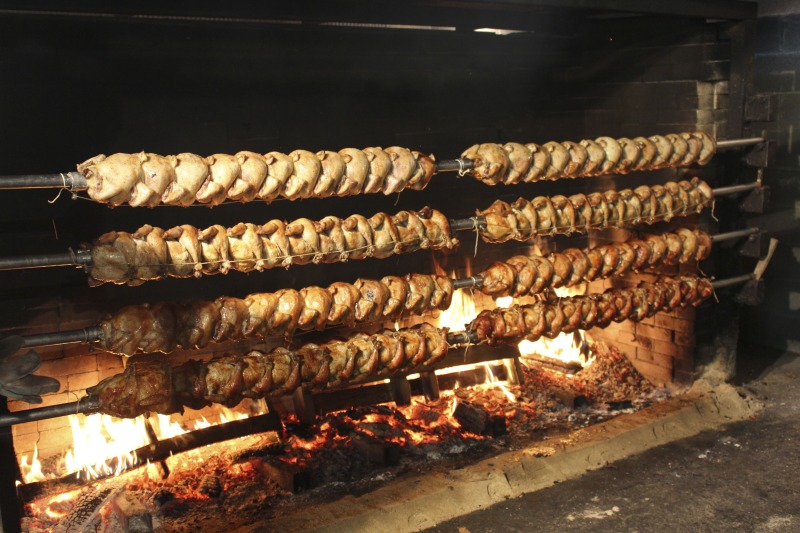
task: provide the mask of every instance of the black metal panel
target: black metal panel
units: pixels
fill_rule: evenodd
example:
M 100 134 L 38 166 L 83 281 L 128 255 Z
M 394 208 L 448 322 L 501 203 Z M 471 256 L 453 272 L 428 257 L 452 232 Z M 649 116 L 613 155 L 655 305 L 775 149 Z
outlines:
M 164 20 L 215 23 L 242 23 L 265 24 L 281 22 L 297 24 L 310 23 L 416 24 L 449 26 L 456 25 L 466 28 L 501 24 L 505 27 L 523 28 L 535 17 L 546 16 L 566 9 L 583 11 L 586 16 L 629 14 L 661 15 L 734 20 L 751 19 L 757 16 L 757 3 L 752 1 L 730 0 L 497 0 L 486 2 L 464 0 L 456 2 L 424 1 L 382 3 L 340 0 L 331 2 L 317 3 L 300 2 L 228 4 L 206 1 L 179 5 L 154 1 L 110 4 L 102 1 L 62 2 L 45 1 L 31 2 L 6 2 L 0 8 L 10 12 L 27 13 L 48 16 L 73 16 L 103 18 L 118 17 L 151 21 Z

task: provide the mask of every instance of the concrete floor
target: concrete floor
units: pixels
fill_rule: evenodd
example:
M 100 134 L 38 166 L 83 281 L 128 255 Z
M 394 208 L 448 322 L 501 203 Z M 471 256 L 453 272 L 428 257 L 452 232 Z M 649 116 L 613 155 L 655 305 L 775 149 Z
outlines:
M 783 356 L 758 377 L 743 386 L 765 402 L 765 408 L 753 420 L 732 424 L 720 431 L 706 431 L 694 437 L 662 446 L 560 484 L 443 523 L 425 531 L 434 533 L 547 532 L 577 531 L 582 532 L 800 532 L 800 357 Z

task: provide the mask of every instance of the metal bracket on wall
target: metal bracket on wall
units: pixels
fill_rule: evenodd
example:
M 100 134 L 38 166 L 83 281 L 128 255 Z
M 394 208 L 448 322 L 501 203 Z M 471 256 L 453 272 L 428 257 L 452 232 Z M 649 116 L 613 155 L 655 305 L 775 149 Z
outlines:
M 760 232 L 749 235 L 739 250 L 739 253 L 743 256 L 751 258 L 759 258 L 764 256 L 768 250 L 769 240 L 764 238 L 764 234 Z
M 769 202 L 769 186 L 763 186 L 751 191 L 741 202 L 739 206 L 741 211 L 745 213 L 756 214 L 763 214 Z
M 748 149 L 744 156 L 744 160 L 747 165 L 751 167 L 764 168 L 768 167 L 770 161 L 774 161 L 776 153 L 776 144 L 772 141 L 765 141 L 765 142 L 757 144 Z
M 742 305 L 755 306 L 759 304 L 762 300 L 764 295 L 764 283 L 763 279 L 752 279 L 744 283 L 744 284 L 734 298 L 736 302 Z

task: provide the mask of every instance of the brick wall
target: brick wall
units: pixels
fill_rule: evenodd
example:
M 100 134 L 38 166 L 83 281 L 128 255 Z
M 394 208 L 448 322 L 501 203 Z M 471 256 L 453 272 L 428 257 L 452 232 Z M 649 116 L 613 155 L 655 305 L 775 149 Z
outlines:
M 769 100 L 771 109 L 769 116 L 756 116 L 746 125 L 751 133 L 758 134 L 766 130 L 767 137 L 776 143 L 776 158 L 765 172 L 765 183 L 772 189 L 768 214 L 753 218 L 750 223 L 765 229 L 781 242 L 765 275 L 765 297 L 760 306 L 743 309 L 741 322 L 742 342 L 757 351 L 758 345 L 800 353 L 800 332 L 797 327 L 800 310 L 800 138 L 797 131 L 800 120 L 800 7 L 797 3 L 778 0 L 760 1 L 760 16 L 757 27 L 756 53 L 754 63 L 754 95 Z

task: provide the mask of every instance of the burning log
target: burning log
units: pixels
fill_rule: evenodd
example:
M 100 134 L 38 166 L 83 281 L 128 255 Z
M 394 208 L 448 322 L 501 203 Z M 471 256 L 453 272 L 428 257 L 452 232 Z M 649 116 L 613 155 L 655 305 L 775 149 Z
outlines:
M 283 427 L 280 419 L 275 412 L 200 429 L 138 448 L 132 452 L 133 463 L 123 470 L 131 470 L 155 462 L 163 461 L 173 455 L 218 442 L 269 431 L 281 431 Z M 57 492 L 64 492 L 94 481 L 82 480 L 83 472 L 75 472 L 62 477 L 26 484 L 19 487 L 20 495 L 24 501 L 30 501 L 39 496 Z M 103 479 L 114 474 L 110 473 L 96 479 Z M 112 470 L 116 470 L 118 465 L 114 464 Z
M 297 465 L 278 460 L 273 461 L 265 461 L 258 464 L 261 472 L 283 490 L 295 494 L 305 491 L 311 487 L 311 473 Z
M 369 462 L 378 466 L 395 466 L 399 464 L 401 449 L 399 445 L 382 441 L 363 435 L 355 435 L 350 438 L 350 442 L 356 451 Z
M 140 501 L 127 491 L 123 491 L 111 500 L 112 508 L 116 517 L 125 533 L 152 533 L 153 529 L 152 516 Z
M 464 430 L 480 435 L 499 436 L 506 433 L 506 419 L 500 416 L 492 416 L 485 410 L 479 406 L 463 400 L 457 402 L 456 406 L 453 413 L 453 417 L 457 420 Z
M 543 356 L 535 353 L 524 355 L 522 358 L 526 364 L 530 364 L 543 369 L 550 370 L 567 374 L 575 374 L 579 372 L 583 369 L 582 365 L 578 362 L 574 361 L 564 361 L 551 357 Z

